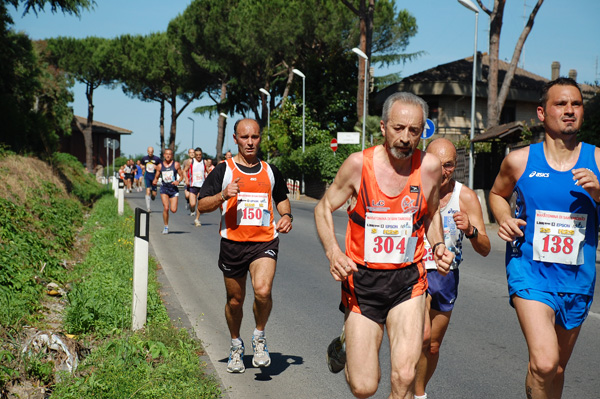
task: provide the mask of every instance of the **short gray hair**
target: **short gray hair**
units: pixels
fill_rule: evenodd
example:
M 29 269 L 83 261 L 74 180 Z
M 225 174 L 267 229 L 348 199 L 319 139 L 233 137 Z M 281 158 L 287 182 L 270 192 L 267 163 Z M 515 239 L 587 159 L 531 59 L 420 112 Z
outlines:
M 425 126 L 428 115 L 428 106 L 426 102 L 420 97 L 412 93 L 406 92 L 396 92 L 388 97 L 385 102 L 383 106 L 382 117 L 383 122 L 387 123 L 391 109 L 394 103 L 399 102 L 403 104 L 408 104 L 418 106 L 422 108 L 423 114 L 423 126 Z

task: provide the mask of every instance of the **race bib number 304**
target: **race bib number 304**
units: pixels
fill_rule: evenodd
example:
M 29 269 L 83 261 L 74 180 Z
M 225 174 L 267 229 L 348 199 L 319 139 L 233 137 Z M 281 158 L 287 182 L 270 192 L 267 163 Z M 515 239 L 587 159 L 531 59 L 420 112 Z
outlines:
M 237 219 L 238 225 L 253 226 L 268 226 L 270 222 L 270 213 L 268 205 L 268 193 L 239 192 L 237 196 Z
M 583 250 L 585 239 L 587 215 L 563 212 L 536 210 L 534 239 L 533 240 L 533 260 L 540 261 L 572 265 L 581 265 L 584 261 L 584 255 Z
M 365 220 L 365 261 L 375 263 L 392 263 L 396 264 L 409 262 L 413 261 L 417 241 L 417 237 L 411 237 L 412 233 L 412 214 L 388 213 L 375 213 L 367 212 Z

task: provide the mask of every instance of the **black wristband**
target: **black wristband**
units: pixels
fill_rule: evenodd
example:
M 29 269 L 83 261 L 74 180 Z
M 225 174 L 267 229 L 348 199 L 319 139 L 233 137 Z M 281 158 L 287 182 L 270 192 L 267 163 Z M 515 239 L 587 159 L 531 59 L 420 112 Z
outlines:
M 290 213 L 285 213 L 281 215 L 283 216 L 281 217 L 285 216 L 289 216 L 291 222 L 293 222 L 293 215 Z
M 441 245 L 445 245 L 445 243 L 443 242 L 439 242 L 435 244 L 434 244 L 432 248 L 432 253 L 435 253 L 437 246 Z
M 474 225 L 473 227 L 473 233 L 471 235 L 465 234 L 465 237 L 469 239 L 476 238 L 478 235 L 478 230 Z

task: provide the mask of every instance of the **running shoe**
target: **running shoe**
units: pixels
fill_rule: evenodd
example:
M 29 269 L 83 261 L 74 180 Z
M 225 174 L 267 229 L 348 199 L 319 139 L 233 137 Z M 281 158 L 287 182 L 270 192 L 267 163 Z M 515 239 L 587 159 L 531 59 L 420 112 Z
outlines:
M 253 360 L 252 358 L 252 363 L 254 367 L 268 367 L 271 363 L 270 355 L 267 348 L 266 337 L 253 337 L 252 341 L 252 345 L 254 353 Z
M 200 221 L 199 220 L 195 220 L 194 223 L 196 227 L 201 227 L 202 225 Z
M 330 343 L 327 349 L 326 357 L 329 370 L 333 373 L 338 373 L 344 369 L 346 361 L 345 342 L 342 341 L 342 337 L 338 336 Z
M 147 208 L 147 212 L 150 213 L 151 213 L 151 208 Z
M 153 192 L 151 195 L 151 200 L 154 201 L 156 197 L 156 196 Z
M 195 217 L 196 213 L 197 212 L 193 211 L 190 213 L 190 216 Z
M 245 366 L 243 362 L 244 350 L 243 342 L 242 345 L 236 346 L 232 346 L 230 349 L 230 353 L 228 362 L 227 367 L 227 371 L 230 373 L 245 373 Z
M 168 234 L 169 232 L 168 228 L 166 225 L 163 230 L 162 234 Z

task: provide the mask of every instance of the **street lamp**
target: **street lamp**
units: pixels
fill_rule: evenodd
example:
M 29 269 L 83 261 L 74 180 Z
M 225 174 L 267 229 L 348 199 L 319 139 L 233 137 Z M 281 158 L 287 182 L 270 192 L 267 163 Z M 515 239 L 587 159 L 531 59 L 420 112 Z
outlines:
M 303 111 L 302 118 L 303 116 L 302 135 L 302 151 L 304 155 L 305 149 L 305 76 L 302 72 L 295 68 L 291 71 L 302 78 L 303 86 Z M 302 183 L 301 192 L 305 194 L 304 185 L 304 174 L 302 174 Z
M 365 145 L 365 135 L 366 127 L 367 105 L 367 78 L 368 62 L 368 58 L 366 54 L 358 48 L 355 47 L 351 50 L 355 53 L 360 57 L 364 59 L 365 63 L 364 75 L 364 79 L 363 110 L 363 115 L 362 138 L 362 148 L 364 151 Z
M 472 140 L 474 139 L 475 114 L 476 92 L 476 76 L 477 54 L 477 44 L 478 22 L 478 18 L 479 10 L 475 4 L 470 0 L 456 0 L 462 5 L 475 13 L 475 22 L 474 45 L 473 67 L 472 76 L 472 87 L 471 110 L 470 146 L 469 159 L 469 179 L 468 184 L 469 188 L 473 189 L 474 183 L 473 184 L 474 176 L 474 144 Z
M 192 121 L 193 125 L 192 134 L 192 148 L 196 148 L 194 146 L 194 137 L 195 123 L 194 119 L 190 117 L 187 118 Z
M 268 115 L 267 113 L 268 118 L 267 137 L 267 143 L 269 140 L 270 118 L 270 99 L 271 95 L 270 94 L 266 89 L 260 87 L 259 91 L 266 96 L 267 96 L 267 103 Z M 267 150 L 267 161 L 270 161 L 270 154 Z

